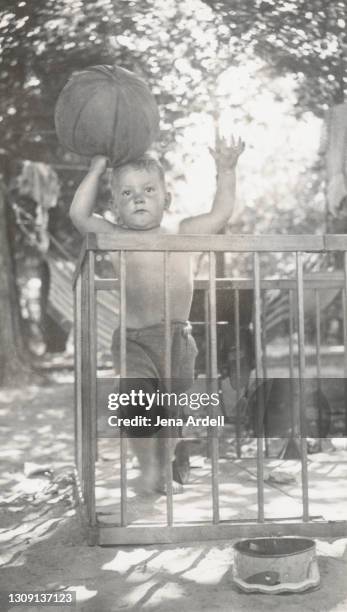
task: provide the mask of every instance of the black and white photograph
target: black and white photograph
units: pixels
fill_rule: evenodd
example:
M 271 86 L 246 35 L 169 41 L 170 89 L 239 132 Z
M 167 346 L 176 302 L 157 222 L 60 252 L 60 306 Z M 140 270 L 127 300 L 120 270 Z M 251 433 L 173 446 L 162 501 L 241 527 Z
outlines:
M 341 0 L 1 0 L 0 19 L 0 612 L 72 611 L 225 612 L 270 611 L 347 612 L 347 3 Z

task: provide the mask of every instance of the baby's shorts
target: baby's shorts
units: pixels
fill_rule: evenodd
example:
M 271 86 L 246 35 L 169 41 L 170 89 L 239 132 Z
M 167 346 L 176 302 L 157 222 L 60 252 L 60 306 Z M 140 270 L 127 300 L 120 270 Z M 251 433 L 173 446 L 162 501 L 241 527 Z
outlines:
M 130 395 L 131 391 L 135 392 L 137 397 L 138 392 L 142 390 L 144 394 L 161 398 L 161 393 L 172 393 L 179 394 L 189 389 L 194 381 L 195 360 L 198 352 L 195 341 L 191 333 L 191 326 L 189 322 L 173 321 L 171 325 L 171 375 L 170 380 L 165 380 L 165 324 L 158 324 L 139 329 L 127 328 L 126 333 L 126 378 L 120 379 L 119 388 L 119 393 Z M 120 406 L 118 416 L 122 418 L 147 417 L 147 426 L 135 425 L 125 428 L 129 436 L 137 437 L 150 436 L 160 429 L 162 425 L 156 425 L 158 418 L 178 417 L 177 403 L 170 401 L 170 405 L 154 401 L 153 405 L 148 409 L 148 404 L 141 405 L 138 401 L 128 406 Z M 116 329 L 113 335 L 112 346 L 112 353 L 115 367 L 118 372 L 120 371 L 120 330 Z

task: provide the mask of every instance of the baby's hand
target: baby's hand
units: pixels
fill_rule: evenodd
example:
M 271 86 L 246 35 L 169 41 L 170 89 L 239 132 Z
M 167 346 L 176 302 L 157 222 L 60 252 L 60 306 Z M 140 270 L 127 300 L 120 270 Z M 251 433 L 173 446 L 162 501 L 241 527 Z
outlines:
M 101 155 L 97 155 L 92 158 L 90 165 L 90 171 L 100 176 L 106 171 L 107 166 L 108 162 L 108 158 L 105 156 Z
M 240 138 L 236 141 L 233 135 L 231 138 L 230 145 L 225 138 L 221 137 L 217 133 L 215 150 L 210 149 L 210 154 L 214 157 L 218 173 L 232 170 L 236 165 L 239 157 L 245 149 L 245 144 Z

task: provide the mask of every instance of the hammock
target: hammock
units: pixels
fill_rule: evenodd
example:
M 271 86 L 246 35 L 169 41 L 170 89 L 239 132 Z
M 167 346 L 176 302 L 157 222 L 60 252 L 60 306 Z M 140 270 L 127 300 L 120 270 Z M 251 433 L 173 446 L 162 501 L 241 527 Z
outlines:
M 48 300 L 47 310 L 51 317 L 66 331 L 70 331 L 72 327 L 74 314 L 73 309 L 73 298 L 72 283 L 73 273 L 75 266 L 72 261 L 60 259 L 49 253 L 46 257 L 50 272 L 50 286 Z M 99 351 L 109 351 L 113 332 L 118 325 L 119 297 L 117 291 L 98 291 L 97 296 L 97 347 Z

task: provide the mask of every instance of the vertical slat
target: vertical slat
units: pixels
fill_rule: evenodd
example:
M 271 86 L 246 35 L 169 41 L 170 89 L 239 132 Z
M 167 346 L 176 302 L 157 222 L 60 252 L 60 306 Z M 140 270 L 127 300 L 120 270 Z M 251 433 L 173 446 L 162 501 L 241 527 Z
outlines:
M 236 408 L 236 447 L 237 457 L 240 458 L 241 456 L 241 437 L 240 414 L 240 399 L 241 395 L 240 390 L 241 368 L 240 359 L 240 318 L 239 289 L 235 287 L 234 292 L 234 320 L 235 332 L 236 354 L 236 397 L 237 401 Z
M 126 255 L 124 251 L 120 251 L 119 256 L 120 290 L 120 346 L 120 375 L 121 379 L 125 379 L 127 375 L 126 352 Z M 120 437 L 120 456 L 121 478 L 121 525 L 126 527 L 127 523 L 127 439 L 125 430 L 121 428 Z
M 345 436 L 347 436 L 347 309 L 347 251 L 345 251 L 343 255 L 343 267 L 344 285 L 342 293 L 342 312 L 343 332 L 344 354 L 344 394 L 345 416 Z
M 88 261 L 88 319 L 89 351 L 89 391 L 90 397 L 89 401 L 90 421 L 89 435 L 90 455 L 89 480 L 90 492 L 90 520 L 92 527 L 96 524 L 95 501 L 95 467 L 96 455 L 97 433 L 96 393 L 96 354 L 97 350 L 96 343 L 96 309 L 95 305 L 96 301 L 95 284 L 95 253 L 90 250 L 87 255 Z
M 266 347 L 267 343 L 266 330 L 266 292 L 264 289 L 261 293 L 261 337 L 262 365 L 262 369 L 264 381 L 267 385 L 267 351 Z M 265 435 L 265 454 L 267 458 L 269 455 L 269 446 L 267 437 Z M 267 410 L 265 410 L 264 415 L 264 427 L 267 432 L 267 427 L 268 417 Z
M 254 251 L 253 258 L 254 292 L 255 310 L 254 314 L 255 330 L 255 347 L 256 367 L 257 389 L 257 425 L 256 429 L 257 437 L 257 486 L 258 508 L 258 522 L 264 522 L 264 460 L 263 437 L 263 424 L 265 405 L 263 367 L 261 345 L 261 296 L 260 273 L 260 268 L 259 253 Z
M 344 344 L 344 394 L 345 416 L 345 436 L 347 436 L 347 309 L 347 252 L 344 252 L 344 289 L 342 293 L 343 299 L 343 322 Z
M 88 325 L 89 321 L 88 312 L 88 274 L 87 263 L 86 258 L 81 265 L 81 414 L 82 436 L 82 490 L 86 507 L 88 519 L 90 518 L 89 493 L 88 481 L 89 475 L 89 404 L 90 400 L 89 393 L 89 344 Z
M 301 462 L 302 495 L 303 511 L 303 519 L 306 523 L 309 519 L 308 481 L 307 456 L 306 423 L 305 406 L 305 364 L 304 309 L 304 296 L 303 273 L 302 253 L 296 252 L 296 275 L 297 289 L 298 311 L 298 337 L 299 359 L 299 399 L 300 421 L 300 440 Z
M 206 384 L 206 392 L 211 394 L 211 384 L 210 386 L 211 378 L 211 365 L 210 342 L 210 336 L 209 313 L 209 294 L 208 290 L 204 290 L 204 305 L 205 339 L 205 362 Z
M 316 359 L 317 377 L 319 386 L 320 386 L 321 372 L 321 329 L 320 306 L 320 296 L 319 289 L 315 289 L 315 307 L 316 329 Z
M 81 353 L 82 334 L 81 331 L 81 277 L 79 274 L 74 287 L 74 360 L 75 382 L 74 386 L 75 390 L 75 461 L 80 484 L 83 480 L 82 473 L 82 442 L 83 438 L 82 433 L 82 385 L 81 372 L 82 368 Z
M 296 415 L 294 397 L 294 358 L 293 337 L 295 329 L 294 320 L 294 309 L 293 290 L 289 289 L 288 295 L 289 305 L 289 364 L 290 386 L 290 394 L 291 416 L 291 429 L 293 438 L 297 437 L 299 433 Z
M 218 392 L 217 342 L 217 329 L 216 306 L 216 259 L 214 251 L 209 251 L 209 286 L 210 320 L 210 340 L 211 362 L 211 380 L 213 392 Z M 212 482 L 213 523 L 219 523 L 219 478 L 218 467 L 219 441 L 212 427 L 210 428 L 211 454 Z M 210 408 L 212 417 L 214 409 Z
M 165 336 L 165 375 L 168 392 L 171 392 L 171 325 L 170 302 L 170 255 L 168 252 L 164 252 L 164 314 Z M 173 522 L 173 495 L 172 472 L 172 466 L 171 447 L 174 441 L 167 437 L 165 439 L 165 466 L 166 486 L 167 492 L 166 499 L 167 521 L 167 526 L 172 526 Z
M 261 334 L 262 354 L 262 358 L 263 374 L 265 381 L 267 378 L 267 347 L 266 324 L 266 289 L 261 292 L 261 303 L 262 307 L 261 316 Z
M 98 427 L 97 422 L 98 418 L 97 393 L 97 374 L 99 365 L 98 362 L 98 306 L 97 295 L 98 295 L 94 275 L 94 299 L 95 319 L 94 336 L 95 350 L 94 348 L 95 356 L 95 439 L 94 443 L 95 449 L 95 462 L 99 461 L 98 460 Z M 95 267 L 95 259 L 94 261 L 94 269 Z
M 211 370 L 211 349 L 210 324 L 209 301 L 209 289 L 204 290 L 204 318 L 205 326 L 204 324 L 205 332 L 205 389 L 206 393 L 210 396 L 212 392 L 212 388 L 211 381 L 212 377 Z M 209 456 L 209 448 L 207 445 L 207 456 Z
M 293 378 L 294 376 L 294 361 L 293 340 L 293 335 L 295 330 L 294 327 L 294 315 L 293 311 L 294 307 L 293 300 L 293 290 L 289 288 L 288 292 L 289 310 L 289 365 L 290 377 Z
M 317 378 L 318 408 L 318 435 L 321 431 L 322 421 L 322 412 L 321 403 L 319 399 L 321 390 L 321 328 L 320 305 L 320 296 L 319 289 L 315 289 L 315 308 L 316 330 L 316 368 Z M 322 449 L 321 439 L 319 437 L 319 449 Z

